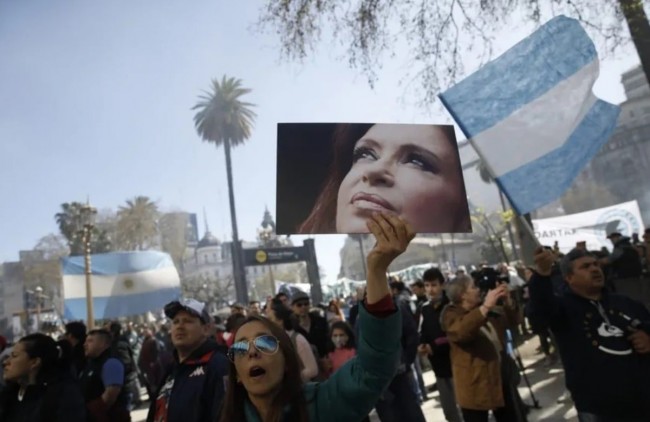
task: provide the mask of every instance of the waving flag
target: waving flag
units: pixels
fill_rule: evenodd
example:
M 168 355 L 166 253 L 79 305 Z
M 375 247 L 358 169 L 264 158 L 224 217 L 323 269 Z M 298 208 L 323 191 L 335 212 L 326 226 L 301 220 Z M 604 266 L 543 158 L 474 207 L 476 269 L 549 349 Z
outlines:
M 180 294 L 180 278 L 171 258 L 167 253 L 149 251 L 143 252 L 122 252 L 92 255 L 91 260 L 92 278 L 93 309 L 95 319 L 107 319 L 139 314 L 160 309 L 167 303 L 178 298 Z M 68 320 L 85 320 L 87 316 L 84 256 L 75 256 L 62 259 L 64 299 L 64 317 Z
M 518 213 L 525 214 L 555 200 L 563 194 L 581 170 L 608 140 L 616 125 L 620 108 L 595 97 L 591 91 L 599 73 L 598 57 L 593 43 L 577 21 L 560 15 L 553 19 L 501 56 L 440 95 L 441 100 L 473 145 Z

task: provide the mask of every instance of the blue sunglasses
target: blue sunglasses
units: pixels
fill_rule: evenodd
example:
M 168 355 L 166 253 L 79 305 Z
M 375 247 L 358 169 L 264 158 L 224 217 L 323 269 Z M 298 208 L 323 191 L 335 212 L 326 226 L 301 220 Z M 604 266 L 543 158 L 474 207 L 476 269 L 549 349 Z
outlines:
M 268 355 L 273 355 L 279 350 L 279 341 L 275 336 L 269 335 L 263 335 L 256 338 L 251 341 L 245 340 L 234 343 L 229 349 L 227 355 L 230 360 L 234 362 L 235 358 L 239 356 L 240 357 L 245 355 L 249 352 L 250 344 L 252 343 L 258 352 Z

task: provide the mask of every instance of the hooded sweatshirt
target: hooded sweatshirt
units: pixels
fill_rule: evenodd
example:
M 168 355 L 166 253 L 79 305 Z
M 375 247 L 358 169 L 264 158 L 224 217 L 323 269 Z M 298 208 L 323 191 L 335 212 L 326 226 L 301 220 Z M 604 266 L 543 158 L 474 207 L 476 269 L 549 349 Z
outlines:
M 609 293 L 604 290 L 601 299 L 596 301 L 582 297 L 569 290 L 558 296 L 554 296 L 550 278 L 536 274 L 531 278 L 530 289 L 531 312 L 537 319 L 547 324 L 555 335 L 565 371 L 566 383 L 578 411 L 591 413 L 601 416 L 648 418 L 643 420 L 650 420 L 650 354 L 641 355 L 634 351 L 631 342 L 627 339 L 633 326 L 650 333 L 650 312 L 640 303 L 627 297 Z

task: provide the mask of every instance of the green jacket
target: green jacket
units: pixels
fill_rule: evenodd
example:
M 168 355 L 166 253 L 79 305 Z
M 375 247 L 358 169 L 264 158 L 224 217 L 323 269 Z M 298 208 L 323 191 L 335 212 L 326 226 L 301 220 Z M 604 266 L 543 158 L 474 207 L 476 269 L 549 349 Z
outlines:
M 307 402 L 310 422 L 350 422 L 359 421 L 368 415 L 377 402 L 382 392 L 387 388 L 395 374 L 400 360 L 401 312 L 396 312 L 386 318 L 377 318 L 368 313 L 363 306 L 359 306 L 359 337 L 357 341 L 357 355 L 345 364 L 326 381 L 319 383 L 306 383 L 303 388 L 303 393 Z M 250 402 L 246 401 L 246 422 L 262 422 L 256 410 Z

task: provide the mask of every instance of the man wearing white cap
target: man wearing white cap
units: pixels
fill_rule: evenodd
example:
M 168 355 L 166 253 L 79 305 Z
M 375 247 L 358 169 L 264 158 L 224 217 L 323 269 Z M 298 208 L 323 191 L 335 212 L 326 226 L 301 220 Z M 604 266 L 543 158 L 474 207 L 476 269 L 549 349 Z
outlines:
M 228 360 L 218 349 L 216 342 L 209 337 L 210 325 L 212 320 L 204 303 L 191 299 L 182 299 L 165 305 L 165 315 L 172 320 L 171 329 L 171 338 L 174 349 L 174 361 L 166 371 L 161 384 L 150 407 L 147 422 L 187 422 L 216 421 L 219 417 L 219 412 L 225 392 L 225 380 L 228 370 Z

